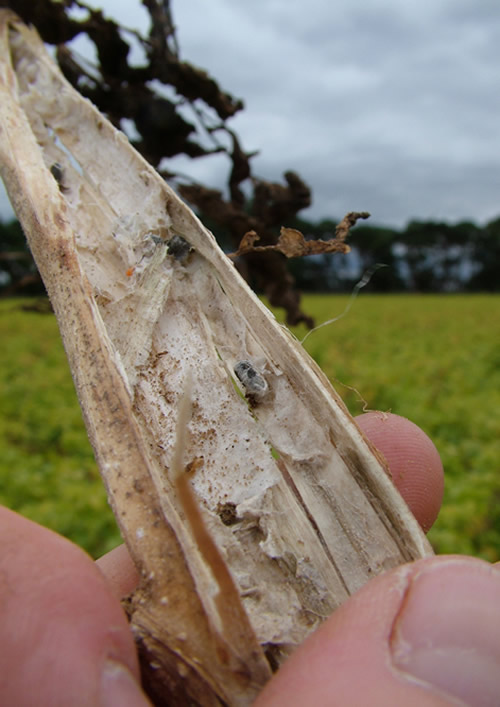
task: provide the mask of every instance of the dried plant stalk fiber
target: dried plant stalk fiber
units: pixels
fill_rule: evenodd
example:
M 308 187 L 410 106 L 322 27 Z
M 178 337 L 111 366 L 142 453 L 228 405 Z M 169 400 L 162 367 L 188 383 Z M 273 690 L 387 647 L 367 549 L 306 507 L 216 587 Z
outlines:
M 250 291 L 212 236 L 123 136 L 65 81 L 37 35 L 6 10 L 1 12 L 0 155 L 2 175 L 49 293 L 59 324 L 89 435 L 119 526 L 143 580 L 127 606 L 141 655 L 145 680 L 156 704 L 248 705 L 288 654 L 352 593 L 380 571 L 432 553 L 429 545 L 370 446 L 317 366 Z

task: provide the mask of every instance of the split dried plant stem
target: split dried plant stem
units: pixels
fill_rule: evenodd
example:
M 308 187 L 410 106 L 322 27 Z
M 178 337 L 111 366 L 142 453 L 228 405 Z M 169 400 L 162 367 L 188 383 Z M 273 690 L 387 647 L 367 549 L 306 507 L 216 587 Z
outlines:
M 4 10 L 0 14 L 0 167 L 56 313 L 89 435 L 117 521 L 141 576 L 141 584 L 126 604 L 142 660 L 144 680 L 156 704 L 250 705 L 275 668 L 339 605 L 376 573 L 432 552 L 422 532 L 388 477 L 381 459 L 365 439 L 323 373 L 247 287 L 210 233 L 118 131 L 65 81 L 37 35 Z M 265 395 L 251 399 L 233 371 L 244 360 L 265 380 Z M 59 184 L 50 168 L 60 165 Z M 173 247 L 180 236 L 189 248 Z

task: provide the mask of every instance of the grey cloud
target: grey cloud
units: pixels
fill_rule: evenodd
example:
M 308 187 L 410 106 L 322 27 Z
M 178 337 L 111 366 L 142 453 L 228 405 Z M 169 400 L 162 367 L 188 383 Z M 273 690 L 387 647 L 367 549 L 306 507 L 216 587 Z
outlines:
M 296 169 L 313 188 L 314 202 L 310 217 L 337 216 L 352 208 L 371 209 L 377 221 L 402 225 L 409 218 L 473 219 L 481 222 L 500 213 L 499 187 L 500 171 L 500 4 L 495 0 L 424 0 L 408 3 L 392 0 L 257 0 L 250 3 L 228 0 L 173 0 L 173 11 L 183 58 L 209 70 L 223 88 L 244 99 L 247 108 L 230 122 L 247 150 L 261 149 L 253 163 L 257 175 L 278 180 L 286 169 Z M 200 162 L 179 158 L 176 163 L 185 171 L 213 186 L 221 186 L 227 173 L 225 161 L 212 158 Z M 130 27 L 135 18 L 128 18 L 123 3 L 114 0 L 114 15 Z M 105 10 L 111 0 L 102 0 Z

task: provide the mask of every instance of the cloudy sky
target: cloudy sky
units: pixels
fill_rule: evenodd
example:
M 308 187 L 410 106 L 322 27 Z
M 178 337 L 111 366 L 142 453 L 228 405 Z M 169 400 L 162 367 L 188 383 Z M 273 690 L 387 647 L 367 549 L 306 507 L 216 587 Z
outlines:
M 229 123 L 240 136 L 246 150 L 261 150 L 253 162 L 255 174 L 275 181 L 288 169 L 296 170 L 313 189 L 314 205 L 301 215 L 308 218 L 338 217 L 350 210 L 370 210 L 373 223 L 401 226 L 412 218 L 455 221 L 469 219 L 482 223 L 500 215 L 500 1 L 492 0 L 291 0 L 172 0 L 172 5 L 182 57 L 208 70 L 226 91 L 244 99 L 246 108 Z M 219 186 L 228 166 L 220 157 L 195 161 L 179 160 L 177 167 L 210 185 Z M 102 0 L 102 8 L 125 25 L 147 29 L 147 17 L 138 0 Z

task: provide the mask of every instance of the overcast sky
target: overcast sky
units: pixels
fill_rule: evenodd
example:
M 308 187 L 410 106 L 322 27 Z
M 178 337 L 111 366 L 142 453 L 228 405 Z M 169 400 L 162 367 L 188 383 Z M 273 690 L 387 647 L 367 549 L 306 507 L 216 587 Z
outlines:
M 287 169 L 296 170 L 313 189 L 314 206 L 300 214 L 307 218 L 340 217 L 348 210 L 370 210 L 373 223 L 401 226 L 412 218 L 455 221 L 469 219 L 482 223 L 500 215 L 500 1 L 492 0 L 255 0 L 172 0 L 182 58 L 207 69 L 224 89 L 245 101 L 245 109 L 228 124 L 240 135 L 245 150 L 261 150 L 252 163 L 256 175 L 277 181 Z M 220 157 L 194 161 L 180 159 L 177 166 L 209 185 L 219 186 L 228 166 Z M 102 7 L 125 25 L 147 29 L 147 16 L 137 0 L 102 0 Z

